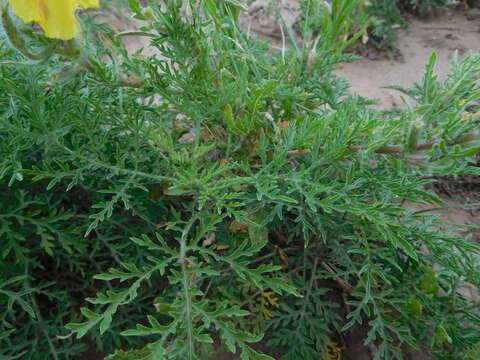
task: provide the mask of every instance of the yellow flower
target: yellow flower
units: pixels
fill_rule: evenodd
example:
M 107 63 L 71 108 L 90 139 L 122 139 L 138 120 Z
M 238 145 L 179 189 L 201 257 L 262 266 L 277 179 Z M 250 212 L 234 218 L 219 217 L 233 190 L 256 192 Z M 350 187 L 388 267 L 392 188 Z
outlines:
M 41 25 L 47 37 L 65 40 L 73 38 L 77 33 L 77 22 L 74 13 L 77 8 L 81 7 L 85 9 L 95 7 L 99 7 L 99 0 L 8 0 L 16 14 L 25 22 L 36 22 Z

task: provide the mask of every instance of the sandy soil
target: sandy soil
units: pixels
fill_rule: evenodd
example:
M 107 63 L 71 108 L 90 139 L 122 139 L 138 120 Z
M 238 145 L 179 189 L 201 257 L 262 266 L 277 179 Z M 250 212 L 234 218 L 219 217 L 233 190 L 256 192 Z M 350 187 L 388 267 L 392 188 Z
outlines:
M 456 50 L 460 58 L 464 57 L 471 51 L 480 51 L 480 20 L 468 21 L 464 13 L 450 11 L 440 16 L 432 19 L 420 20 L 416 19 L 411 22 L 409 29 L 399 31 L 400 38 L 399 47 L 402 56 L 397 60 L 384 58 L 379 60 L 372 60 L 365 58 L 345 65 L 337 73 L 347 78 L 351 83 L 353 92 L 378 101 L 378 109 L 390 109 L 394 107 L 403 107 L 399 91 L 381 88 L 390 85 L 399 85 L 409 87 L 422 80 L 425 67 L 433 51 L 437 52 L 437 62 L 436 71 L 440 79 L 444 79 L 446 75 L 450 70 L 450 63 L 453 55 Z

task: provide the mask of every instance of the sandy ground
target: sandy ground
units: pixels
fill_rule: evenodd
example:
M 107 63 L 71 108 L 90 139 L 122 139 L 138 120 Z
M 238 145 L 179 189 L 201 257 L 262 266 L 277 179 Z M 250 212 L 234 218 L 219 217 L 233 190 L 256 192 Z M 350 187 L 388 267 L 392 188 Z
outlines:
M 437 52 L 437 62 L 436 71 L 440 79 L 444 79 L 446 75 L 450 70 L 450 62 L 456 50 L 460 58 L 464 57 L 471 51 L 476 52 L 480 50 L 480 20 L 468 21 L 464 13 L 450 11 L 436 18 L 424 20 L 412 20 L 409 29 L 399 31 L 400 38 L 399 47 L 402 56 L 397 60 L 384 58 L 379 60 L 372 60 L 365 58 L 345 65 L 337 73 L 347 78 L 352 86 L 352 91 L 369 98 L 377 99 L 379 109 L 390 109 L 394 107 L 404 107 L 398 91 L 381 88 L 390 85 L 398 85 L 408 87 L 413 87 L 414 83 L 422 80 L 426 64 L 433 52 Z

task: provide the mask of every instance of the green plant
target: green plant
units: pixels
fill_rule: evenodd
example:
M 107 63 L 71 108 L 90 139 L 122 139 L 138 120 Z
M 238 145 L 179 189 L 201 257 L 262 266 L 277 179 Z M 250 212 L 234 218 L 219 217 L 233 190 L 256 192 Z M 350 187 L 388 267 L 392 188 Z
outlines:
M 316 37 L 316 41 L 320 43 L 322 47 L 335 50 L 341 52 L 353 46 L 361 36 L 365 34 L 373 19 L 368 16 L 364 10 L 365 5 L 362 0 L 346 1 L 341 0 L 323 1 L 302 0 L 300 3 L 301 16 L 299 21 L 302 22 L 301 31 L 305 34 L 311 33 Z
M 0 303 L 10 304 L 2 314 L 0 355 L 9 358 L 72 358 L 94 340 L 110 359 L 206 359 L 220 349 L 241 353 L 241 359 L 272 359 L 249 346 L 265 337 L 273 350 L 282 351 L 285 359 L 327 359 L 327 345 L 362 323 L 369 324 L 365 342 L 376 349 L 376 359 L 401 358 L 409 349 L 421 346 L 438 359 L 455 359 L 474 355 L 479 343 L 479 310 L 457 291 L 467 284 L 479 286 L 479 245 L 442 230 L 440 218 L 406 208 L 404 203 L 444 205 L 440 198 L 423 187 L 436 175 L 480 174 L 469 162 L 480 149 L 477 116 L 464 111 L 480 94 L 475 78 L 480 69 L 480 53 L 453 63 L 453 72 L 442 84 L 434 74 L 435 55 L 427 66 L 424 82 L 408 93 L 421 104 L 386 118 L 367 108 L 368 100 L 350 96 L 346 81 L 332 74 L 336 64 L 353 58 L 341 53 L 339 35 L 348 33 L 333 11 L 329 24 L 318 35 L 324 40 L 315 42 L 305 17 L 303 42 L 282 53 L 271 53 L 268 45 L 244 33 L 235 22 L 243 5 L 236 1 L 191 1 L 185 14 L 182 1 L 170 0 L 164 8 L 154 1 L 143 9 L 138 1 L 130 0 L 131 11 L 144 26 L 121 34 L 85 19 L 84 38 L 75 44 L 54 41 L 15 43 L 19 53 L 3 39 L 1 50 L 0 115 L 0 180 L 3 187 L 0 217 L 3 262 L 0 277 Z M 120 41 L 123 36 L 146 36 L 159 55 L 147 57 L 128 53 Z M 12 21 L 4 8 L 4 31 L 30 40 L 32 29 Z M 33 65 L 21 55 L 41 50 L 33 47 L 47 46 L 50 52 Z M 348 16 L 348 1 L 338 2 L 342 16 Z M 73 314 L 65 329 L 59 329 L 67 314 Z

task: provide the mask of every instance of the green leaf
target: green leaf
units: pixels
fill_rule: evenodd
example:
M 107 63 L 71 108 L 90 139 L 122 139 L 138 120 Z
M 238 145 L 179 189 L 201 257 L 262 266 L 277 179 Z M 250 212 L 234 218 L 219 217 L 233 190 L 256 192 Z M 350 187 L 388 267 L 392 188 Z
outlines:
M 274 197 L 274 201 L 275 200 L 286 202 L 292 204 L 298 204 L 298 202 L 297 200 L 290 197 L 289 197 L 282 195 L 275 195 Z
M 401 246 L 406 252 L 408 256 L 409 256 L 413 259 L 418 262 L 418 255 L 413 248 L 411 244 L 400 236 L 397 237 L 397 240 Z
M 234 127 L 233 117 L 232 108 L 230 104 L 227 104 L 224 109 L 224 118 L 229 128 L 233 129 Z
M 160 297 L 158 297 L 154 299 L 154 303 L 153 304 L 157 312 L 161 314 L 168 315 L 169 313 L 172 309 L 171 304 L 161 301 L 164 299 Z
M 80 310 L 83 315 L 88 319 L 97 319 L 101 317 L 101 316 L 96 313 L 92 311 L 88 308 L 86 307 L 82 307 Z
M 196 340 L 201 343 L 213 343 L 213 339 L 207 334 L 201 334 L 196 336 Z
M 436 274 L 435 274 L 434 270 L 431 269 L 426 272 L 422 281 L 420 284 L 420 288 L 427 294 L 437 294 L 440 288 L 440 286 L 436 278 Z
M 247 345 L 243 345 L 242 347 L 241 345 L 241 357 L 240 355 L 241 360 L 275 360 L 274 358 L 268 355 L 259 353 Z
M 17 329 L 10 329 L 12 330 L 5 331 L 0 333 L 0 340 L 8 337 Z
M 228 332 L 229 331 L 225 331 L 221 333 L 221 337 L 224 343 L 229 351 L 234 354 L 236 353 L 236 343 L 235 338 L 232 333 Z
M 20 298 L 19 297 L 16 301 L 21 307 L 24 311 L 28 313 L 31 318 L 35 319 L 36 317 L 35 311 L 33 309 L 31 305 L 22 299 Z
M 421 303 L 416 299 L 411 299 L 407 304 L 407 308 L 408 310 L 413 316 L 418 318 L 419 317 L 422 315 L 423 308 Z
M 128 0 L 130 8 L 134 15 L 134 17 L 140 20 L 146 20 L 146 18 L 142 13 L 139 0 Z
M 237 0 L 219 0 L 227 4 L 231 5 L 239 9 L 244 11 L 248 11 L 248 6 L 244 5 L 244 4 Z
M 205 0 L 205 3 L 208 10 L 214 19 L 217 19 L 217 9 L 214 1 L 212 0 Z
M 39 229 L 41 238 L 40 243 L 40 247 L 42 247 L 48 255 L 53 256 L 53 254 L 54 244 L 49 240 L 54 240 L 54 238 L 50 235 L 43 232 L 43 230 L 40 230 Z
M 112 321 L 112 317 L 110 314 L 106 314 L 100 324 L 100 334 L 104 334 L 108 329 L 110 326 Z
M 450 344 L 452 343 L 452 340 L 445 328 L 441 325 L 440 324 L 437 328 L 436 333 L 436 337 L 439 344 L 444 344 L 442 343 L 446 342 Z
M 174 196 L 180 196 L 192 194 L 190 193 L 193 191 L 184 189 L 171 187 L 167 189 L 164 192 L 165 195 Z

